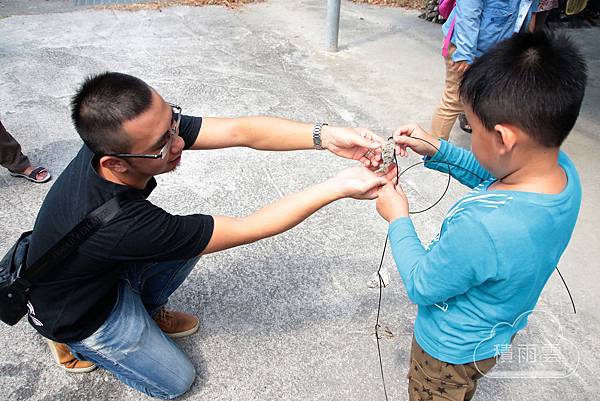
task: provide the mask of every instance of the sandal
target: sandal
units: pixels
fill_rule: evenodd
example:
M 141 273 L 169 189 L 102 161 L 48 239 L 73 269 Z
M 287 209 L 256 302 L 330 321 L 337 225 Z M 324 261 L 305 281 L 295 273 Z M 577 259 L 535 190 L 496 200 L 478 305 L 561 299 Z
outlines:
M 11 176 L 16 177 L 24 178 L 30 181 L 37 183 L 43 183 L 48 181 L 51 179 L 51 175 L 45 167 L 40 166 L 34 169 L 28 174 L 21 173 L 10 171 L 9 172 Z M 37 179 L 39 174 L 46 172 L 46 176 L 42 179 Z
M 472 133 L 472 131 L 471 127 L 468 122 L 465 114 L 463 113 L 462 112 L 459 116 L 459 121 L 460 127 L 463 131 L 468 133 Z

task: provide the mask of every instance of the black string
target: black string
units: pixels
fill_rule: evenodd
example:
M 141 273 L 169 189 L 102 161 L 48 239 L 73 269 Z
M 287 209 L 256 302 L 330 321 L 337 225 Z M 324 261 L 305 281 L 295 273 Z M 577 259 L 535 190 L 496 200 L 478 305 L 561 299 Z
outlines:
M 380 327 L 379 321 L 381 308 L 382 292 L 384 286 L 384 282 L 380 272 L 384 261 L 389 235 L 386 235 L 385 242 L 377 274 L 379 279 L 379 294 L 375 332 L 380 369 L 384 392 L 385 400 L 388 401 L 387 389 L 386 387 L 381 352 L 379 331 Z M 436 206 L 446 195 L 450 185 L 451 179 L 451 171 L 450 167 L 457 167 L 469 172 L 480 179 L 480 183 L 485 180 L 477 174 L 461 166 L 450 163 L 446 161 L 435 161 L 431 163 L 444 164 L 448 166 L 448 178 L 445 189 L 440 197 L 432 204 L 422 210 L 414 211 L 409 210 L 409 214 L 418 214 L 429 210 Z M 407 171 L 416 166 L 427 163 L 425 160 L 411 165 L 399 173 L 398 168 L 396 171 L 396 179 L 395 186 L 397 186 L 399 182 L 399 178 Z M 435 148 L 438 153 L 440 152 L 439 148 L 430 142 L 424 139 L 415 137 L 412 139 L 417 139 L 427 143 L 434 148 Z M 394 161 L 397 167 L 398 166 L 397 155 L 394 149 Z
M 557 265 L 555 268 L 559 275 L 566 289 L 573 307 L 574 314 L 576 314 L 576 309 L 574 301 L 568 286 L 561 273 Z
M 380 318 L 382 294 L 384 282 L 380 272 L 384 261 L 389 235 L 386 235 L 383 251 L 377 273 L 379 280 L 379 293 L 377 313 L 375 328 L 375 333 L 381 376 L 383 387 L 385 400 L 388 401 L 388 397 L 382 360 L 381 353 L 379 329 L 380 329 L 379 318 Z M 450 169 L 448 169 L 448 180 L 444 191 L 438 200 L 428 207 L 422 210 L 414 212 L 409 211 L 409 214 L 417 214 L 429 210 L 437 205 L 447 193 L 451 179 Z M 396 171 L 396 179 L 395 186 L 398 185 L 400 176 L 410 169 L 425 162 L 421 161 L 410 166 L 401 173 L 398 172 L 398 166 Z M 434 147 L 439 152 L 438 148 L 430 142 L 424 139 L 419 138 L 415 138 L 427 143 Z M 394 151 L 394 161 L 397 167 L 398 165 L 397 156 L 395 149 Z
M 387 391 L 386 387 L 384 374 L 381 354 L 379 331 L 380 326 L 379 324 L 379 320 L 381 308 L 382 293 L 382 289 L 384 285 L 383 279 L 381 276 L 380 271 L 383 264 L 386 249 L 388 240 L 387 234 L 379 266 L 377 273 L 379 278 L 379 295 L 377 313 L 375 328 L 375 333 L 377 345 L 378 355 L 380 367 L 381 377 L 382 380 L 385 399 L 387 401 L 388 399 Z
M 396 171 L 396 179 L 395 186 L 398 185 L 400 176 L 410 169 L 428 162 L 442 164 L 448 166 L 448 170 L 447 174 L 448 178 L 445 188 L 441 196 L 432 204 L 422 210 L 414 211 L 409 210 L 409 214 L 418 214 L 429 210 L 436 206 L 447 194 L 451 180 L 451 167 L 455 167 L 468 172 L 474 176 L 480 179 L 480 185 L 485 179 L 472 171 L 462 166 L 447 162 L 443 154 L 444 161 L 422 161 L 412 164 L 401 172 Z M 377 272 L 379 280 L 379 293 L 377 313 L 375 328 L 375 334 L 377 346 L 380 369 L 384 392 L 385 400 L 388 401 L 387 391 L 381 354 L 379 330 L 380 326 L 379 322 L 381 307 L 382 294 L 384 282 L 380 272 L 384 261 L 389 235 L 386 235 L 385 242 L 379 266 Z M 568 286 L 557 266 L 556 269 L 569 295 L 573 308 L 574 313 L 576 313 L 575 305 Z M 411 138 L 423 141 L 436 149 L 437 153 L 440 153 L 440 149 L 430 142 L 424 139 L 415 137 Z M 397 156 L 394 149 L 394 163 L 398 166 Z

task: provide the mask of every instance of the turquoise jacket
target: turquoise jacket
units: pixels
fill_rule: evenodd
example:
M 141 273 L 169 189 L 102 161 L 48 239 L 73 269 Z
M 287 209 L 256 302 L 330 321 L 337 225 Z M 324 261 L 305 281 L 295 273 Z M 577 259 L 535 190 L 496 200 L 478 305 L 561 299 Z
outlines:
M 426 247 L 421 244 L 410 218 L 399 218 L 389 225 L 389 237 L 394 259 L 410 300 L 419 306 L 414 329 L 416 341 L 431 356 L 448 363 L 463 364 L 492 357 L 505 351 L 515 333 L 526 326 L 529 314 L 533 311 L 545 284 L 553 272 L 572 235 L 581 203 L 581 186 L 575 167 L 565 153 L 560 153 L 559 162 L 568 177 L 568 184 L 561 193 L 553 195 L 537 193 L 487 189 L 496 180 L 478 162 L 472 153 L 443 141 L 440 151 L 425 164 L 429 167 L 441 171 L 448 171 L 446 165 L 435 162 L 446 161 L 474 172 L 477 176 L 457 167 L 450 168 L 452 176 L 473 190 L 455 203 L 444 219 L 439 236 Z

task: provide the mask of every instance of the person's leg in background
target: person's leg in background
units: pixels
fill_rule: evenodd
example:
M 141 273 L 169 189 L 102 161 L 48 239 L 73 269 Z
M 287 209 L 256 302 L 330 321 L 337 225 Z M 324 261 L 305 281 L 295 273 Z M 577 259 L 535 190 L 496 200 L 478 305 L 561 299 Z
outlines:
M 432 117 L 431 133 L 439 137 L 447 140 L 459 114 L 464 111 L 459 99 L 459 95 L 458 91 L 460 82 L 462 78 L 463 73 L 459 72 L 452 63 L 451 57 L 455 50 L 454 46 L 450 44 L 448 55 L 445 59 L 446 73 L 444 91 L 438 108 Z
M 44 167 L 33 168 L 27 156 L 22 153 L 21 146 L 16 140 L 5 128 L 0 120 L 0 165 L 8 169 L 11 175 L 21 177 L 27 178 L 28 180 L 41 183 L 50 180 L 50 173 Z
M 6 168 L 10 171 L 17 172 L 21 172 L 31 166 L 29 159 L 22 153 L 20 144 L 16 140 L 4 127 L 0 120 L 0 165 Z

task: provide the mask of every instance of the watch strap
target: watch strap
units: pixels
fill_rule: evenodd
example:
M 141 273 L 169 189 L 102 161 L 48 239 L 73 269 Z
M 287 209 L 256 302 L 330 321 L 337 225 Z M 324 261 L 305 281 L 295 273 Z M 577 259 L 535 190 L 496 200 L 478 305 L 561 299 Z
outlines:
M 329 125 L 327 123 L 319 122 L 318 122 L 314 125 L 312 133 L 314 149 L 321 150 L 323 149 L 322 144 L 321 138 L 321 134 L 323 126 Z

